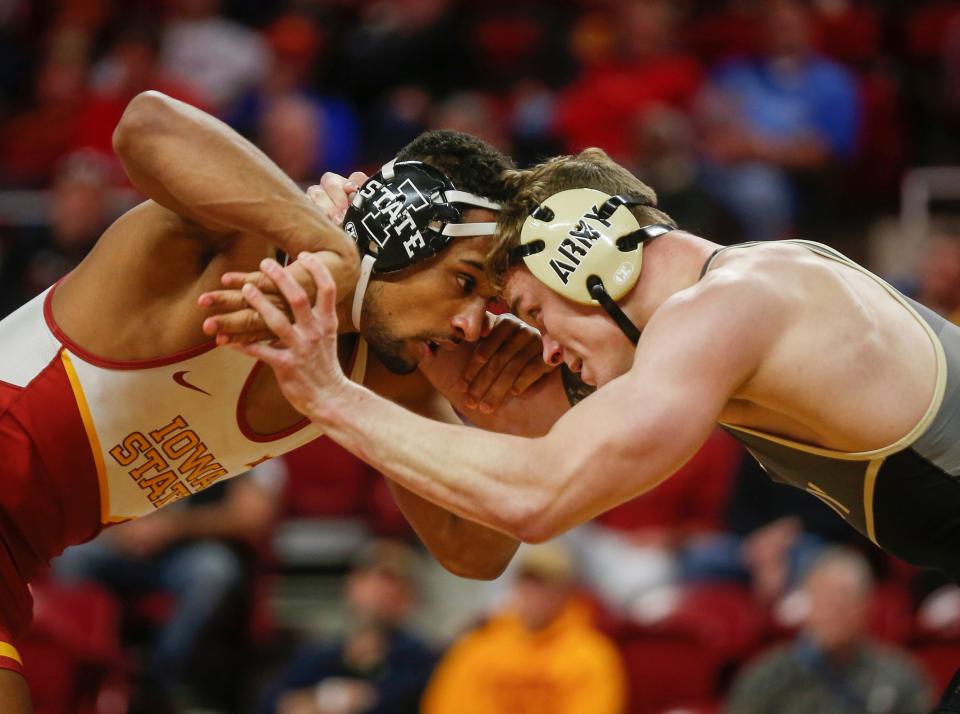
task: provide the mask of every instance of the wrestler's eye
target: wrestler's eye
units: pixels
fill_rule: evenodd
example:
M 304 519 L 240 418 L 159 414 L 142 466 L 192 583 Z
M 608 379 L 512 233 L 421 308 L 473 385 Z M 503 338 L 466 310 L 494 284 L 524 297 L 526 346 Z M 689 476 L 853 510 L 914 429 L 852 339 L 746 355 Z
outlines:
M 476 287 L 477 283 L 476 279 L 469 275 L 461 273 L 457 275 L 457 280 L 463 290 L 464 294 L 469 295 L 473 293 Z

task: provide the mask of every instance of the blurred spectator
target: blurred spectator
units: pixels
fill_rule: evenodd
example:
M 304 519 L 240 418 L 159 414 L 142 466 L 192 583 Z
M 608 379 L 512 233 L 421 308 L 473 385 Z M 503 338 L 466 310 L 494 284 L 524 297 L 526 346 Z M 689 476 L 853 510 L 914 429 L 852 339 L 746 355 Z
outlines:
M 215 486 L 178 504 L 108 531 L 94 541 L 67 549 L 53 564 L 56 576 L 63 581 L 94 580 L 127 598 L 165 592 L 173 599 L 170 617 L 160 626 L 146 659 L 139 705 L 130 711 L 167 712 L 175 700 L 184 698 L 184 688 L 192 684 L 188 667 L 200 646 L 207 647 L 212 624 L 226 613 L 248 613 L 251 606 L 238 607 L 251 597 L 251 576 L 256 573 L 258 551 L 269 534 L 275 518 L 283 477 L 281 462 L 271 460 L 248 474 Z M 248 623 L 234 620 L 224 624 L 223 632 L 242 641 Z M 233 662 L 224 663 L 226 667 L 241 668 L 243 653 L 233 647 Z M 235 692 L 237 675 L 235 670 L 228 675 Z M 224 695 L 220 692 L 198 692 L 199 696 Z
M 797 586 L 804 571 L 828 544 L 865 544 L 865 539 L 847 525 L 827 505 L 811 495 L 772 481 L 754 458 L 743 458 L 735 475 L 726 509 L 723 531 L 690 538 L 679 557 L 680 578 L 687 582 L 705 582 L 715 580 L 730 580 L 751 586 L 758 603 L 772 607 Z
M 156 28 L 142 21 L 122 29 L 106 56 L 93 67 L 91 80 L 94 92 L 76 118 L 77 123 L 75 141 L 77 146 L 98 150 L 109 156 L 113 156 L 112 139 L 113 132 L 130 100 L 138 93 L 148 90 L 157 90 L 203 109 L 207 108 L 198 95 L 163 71 L 158 64 L 159 38 Z
M 875 58 L 880 48 L 881 40 L 881 29 L 876 9 L 858 0 L 815 0 L 818 46 L 824 54 L 851 66 L 862 66 Z
M 423 714 L 514 714 L 518 712 L 561 714 L 620 714 L 626 703 L 626 685 L 622 662 L 614 644 L 593 626 L 588 608 L 575 596 L 576 574 L 572 556 L 559 541 L 521 549 L 516 571 L 517 578 L 508 607 L 455 644 L 443 657 L 424 697 Z
M 945 227 L 928 240 L 918 268 L 916 298 L 920 302 L 955 323 L 960 324 L 960 225 Z
M 49 224 L 38 228 L 22 230 L 14 234 L 3 264 L 2 295 L 0 309 L 5 314 L 41 292 L 75 268 L 93 246 L 109 223 L 115 218 L 108 203 L 107 189 L 110 184 L 112 163 L 105 157 L 95 151 L 83 150 L 67 155 L 58 165 L 50 195 Z
M 635 116 L 629 130 L 634 163 L 628 164 L 633 174 L 649 185 L 656 187 L 658 206 L 676 220 L 683 229 L 698 235 L 710 235 L 712 240 L 724 243 L 729 232 L 721 222 L 723 217 L 717 205 L 699 186 L 697 146 L 693 122 L 687 112 L 661 104 Z
M 219 15 L 220 0 L 177 0 L 172 3 L 173 12 L 164 30 L 162 42 L 162 67 L 172 76 L 191 87 L 202 99 L 216 110 L 223 109 L 246 88 L 255 85 L 264 77 L 269 65 L 269 53 L 262 38 L 253 30 Z
M 554 134 L 552 125 L 555 112 L 556 96 L 544 83 L 536 79 L 527 79 L 515 82 L 508 100 L 509 108 L 508 127 L 512 149 L 512 154 L 518 166 L 526 166 L 537 162 L 547 157 L 563 153 L 563 145 Z
M 425 644 L 402 628 L 415 605 L 417 557 L 409 547 L 398 541 L 374 541 L 363 550 L 355 562 L 346 584 L 347 626 L 342 638 L 335 641 L 310 643 L 301 647 L 265 694 L 260 712 L 280 714 L 416 714 L 423 689 L 434 667 L 435 657 Z
M 568 10 L 564 3 L 546 3 L 535 0 L 517 0 L 510 2 L 489 2 L 469 7 L 470 16 L 466 26 L 465 42 L 474 64 L 480 71 L 477 78 L 478 86 L 491 91 L 503 90 L 516 82 L 539 78 L 553 85 L 566 80 L 571 70 L 566 27 Z
M 673 476 L 652 491 L 600 515 L 591 523 L 574 530 L 570 535 L 580 550 L 586 580 L 610 606 L 626 610 L 636 598 L 649 589 L 673 583 L 677 576 L 675 562 L 676 554 L 690 539 L 722 531 L 724 512 L 733 475 L 743 452 L 730 437 L 717 430 L 692 459 Z
M 257 142 L 264 152 L 288 175 L 296 182 L 303 184 L 316 183 L 323 169 L 322 154 L 325 128 L 317 105 L 304 97 L 291 94 L 276 99 L 269 104 L 261 116 L 257 134 Z
M 925 714 L 932 704 L 929 686 L 915 665 L 899 652 L 869 641 L 866 636 L 870 596 L 873 584 L 869 566 L 860 555 L 846 549 L 833 549 L 820 556 L 811 567 L 804 580 L 804 592 L 808 601 L 807 617 L 801 635 L 795 643 L 762 656 L 742 672 L 733 686 L 727 708 L 729 714 L 862 714 Z
M 674 5 L 666 0 L 618 0 L 609 19 L 616 42 L 614 55 L 584 66 L 577 80 L 560 92 L 557 109 L 556 130 L 564 141 L 567 151 L 573 153 L 589 146 L 602 146 L 616 161 L 632 164 L 631 128 L 638 116 L 657 106 L 666 105 L 683 109 L 689 105 L 700 85 L 701 70 L 695 59 L 675 50 L 677 11 Z
M 266 35 L 271 52 L 269 67 L 260 83 L 241 94 L 225 112 L 224 118 L 234 128 L 246 136 L 256 139 L 270 156 L 295 180 L 302 183 L 310 181 L 326 171 L 346 174 L 357 166 L 358 125 L 350 105 L 337 99 L 319 94 L 311 87 L 310 74 L 326 38 L 310 19 L 302 15 L 288 14 L 280 17 L 267 28 Z
M 502 151 L 507 150 L 503 121 L 498 103 L 494 96 L 480 92 L 464 91 L 452 95 L 433 107 L 430 125 L 430 129 L 449 129 L 468 133 L 476 136 Z
M 797 177 L 816 171 L 822 180 L 826 171 L 852 156 L 858 140 L 859 96 L 855 80 L 844 68 L 821 56 L 814 49 L 813 20 L 810 10 L 798 0 L 770 0 L 763 8 L 765 53 L 755 60 L 732 61 L 714 73 L 703 101 L 703 186 L 736 217 L 747 240 L 769 240 L 788 237 L 800 211 L 814 210 L 813 200 L 797 208 Z
M 950 21 L 943 46 L 944 63 L 945 94 L 955 118 L 960 117 L 960 11 L 956 16 Z
M 352 97 L 361 109 L 365 110 L 395 87 L 414 84 L 433 94 L 442 94 L 473 85 L 473 73 L 464 43 L 462 30 L 453 0 L 372 0 L 361 4 L 359 20 L 343 35 L 338 54 L 332 60 L 337 68 L 336 75 L 331 78 L 342 91 Z
M 72 146 L 76 129 L 76 118 L 86 98 L 87 88 L 88 57 L 90 38 L 77 29 L 63 28 L 51 34 L 46 52 L 37 71 L 32 107 L 10 118 L 0 128 L 0 160 L 2 164 L 2 180 L 5 185 L 29 187 L 46 185 L 52 177 L 54 165 Z
M 692 19 L 685 31 L 685 40 L 692 50 L 704 61 L 712 64 L 737 58 L 745 58 L 754 55 L 760 49 L 760 33 L 757 3 L 753 0 L 727 0 L 716 4 L 719 8 L 710 7 L 708 11 Z

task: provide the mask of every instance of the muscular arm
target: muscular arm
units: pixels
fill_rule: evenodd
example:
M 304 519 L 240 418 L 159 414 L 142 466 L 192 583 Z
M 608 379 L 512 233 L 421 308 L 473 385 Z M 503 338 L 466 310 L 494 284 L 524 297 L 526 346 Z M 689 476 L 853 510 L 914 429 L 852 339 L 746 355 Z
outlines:
M 321 212 L 311 200 L 258 149 L 220 121 L 202 111 L 154 91 L 137 95 L 130 103 L 114 133 L 114 148 L 133 184 L 143 193 L 208 234 L 224 236 L 243 234 L 261 236 L 293 256 L 304 250 L 320 252 L 338 287 L 338 294 L 343 295 L 354 287 L 358 265 L 357 250 L 351 239 Z
M 655 486 L 690 458 L 708 436 L 729 398 L 750 376 L 769 342 L 769 331 L 756 326 L 776 323 L 762 312 L 771 309 L 769 300 L 745 301 L 735 288 L 722 288 L 699 300 L 675 299 L 660 310 L 645 330 L 632 371 L 608 384 L 563 416 L 546 436 L 530 439 L 440 424 L 415 416 L 359 387 L 346 384 L 336 397 L 318 403 L 310 412 L 330 436 L 409 490 L 458 514 L 525 541 L 541 542 Z
M 388 477 L 387 484 L 403 514 L 435 558 L 449 571 L 459 576 L 478 579 L 493 579 L 500 575 L 511 559 L 519 544 L 516 539 L 455 514 L 425 499 Z M 435 391 L 423 376 L 416 373 L 402 378 L 392 377 L 379 391 L 391 392 L 390 396 L 399 403 L 428 419 L 448 424 L 461 425 L 460 421 L 446 399 Z

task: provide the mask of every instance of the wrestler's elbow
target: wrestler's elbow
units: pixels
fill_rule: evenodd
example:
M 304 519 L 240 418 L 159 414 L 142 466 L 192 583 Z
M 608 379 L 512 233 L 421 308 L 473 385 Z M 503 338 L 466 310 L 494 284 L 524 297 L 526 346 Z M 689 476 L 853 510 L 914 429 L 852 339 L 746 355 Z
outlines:
M 539 544 L 549 541 L 565 532 L 567 528 L 561 526 L 559 522 L 550 515 L 549 510 L 534 515 L 522 524 L 519 524 L 514 535 L 522 542 L 528 544 Z
M 542 491 L 517 496 L 509 509 L 503 515 L 503 529 L 520 542 L 531 544 L 546 542 L 564 531 L 556 514 L 556 495 L 546 491 Z
M 461 553 L 437 558 L 441 565 L 452 574 L 465 579 L 482 580 L 493 580 L 499 577 L 505 570 L 516 550 L 517 544 L 508 550 L 496 552 L 479 552 L 475 550 L 470 553 Z
M 112 140 L 114 150 L 119 157 L 124 158 L 143 145 L 165 128 L 169 127 L 170 118 L 175 111 L 173 99 L 159 92 L 151 90 L 142 92 L 134 97 L 128 104 L 113 133 Z

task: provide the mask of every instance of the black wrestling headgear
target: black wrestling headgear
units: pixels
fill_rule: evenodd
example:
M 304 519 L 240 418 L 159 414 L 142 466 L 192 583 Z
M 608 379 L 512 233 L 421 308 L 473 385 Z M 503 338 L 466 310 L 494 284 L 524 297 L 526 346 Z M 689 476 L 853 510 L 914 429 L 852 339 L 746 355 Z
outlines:
M 354 195 L 343 224 L 343 229 L 355 239 L 361 256 L 361 272 L 355 293 L 352 313 L 354 325 L 358 330 L 363 298 L 371 273 L 390 273 L 404 269 L 435 256 L 459 236 L 493 235 L 496 228 L 496 222 L 462 223 L 462 208 L 484 208 L 498 212 L 500 204 L 468 192 L 459 191 L 442 172 L 420 161 L 397 162 L 393 160 L 384 165 L 380 171 L 368 179 Z

